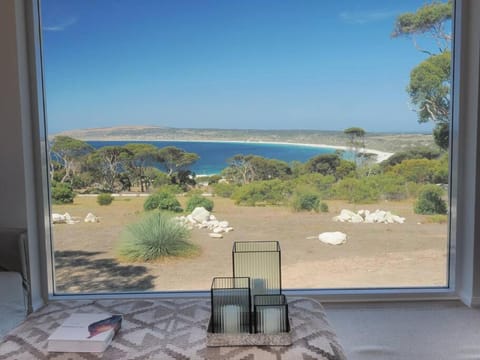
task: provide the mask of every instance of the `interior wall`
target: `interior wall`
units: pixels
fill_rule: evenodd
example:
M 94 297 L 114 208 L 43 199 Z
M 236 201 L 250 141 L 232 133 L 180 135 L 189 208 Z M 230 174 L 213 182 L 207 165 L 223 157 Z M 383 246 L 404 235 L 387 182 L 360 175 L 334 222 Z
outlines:
M 454 249 L 457 273 L 455 279 L 455 287 L 463 302 L 470 306 L 480 306 L 480 185 L 479 122 L 480 110 L 479 106 L 480 90 L 480 20 L 480 2 L 476 0 L 458 0 L 456 5 L 460 20 L 456 25 L 454 77 L 454 112 L 455 118 L 460 120 L 453 130 L 457 132 L 454 157 L 457 161 L 458 170 L 457 183 L 457 192 L 452 213 L 456 216 L 456 228 L 454 232 L 457 240 Z
M 29 58 L 29 44 L 27 40 L 27 21 L 25 0 L 1 0 L 0 5 L 0 47 L 1 51 L 0 62 L 0 179 L 0 227 L 26 229 L 28 236 L 29 259 L 32 284 L 32 299 L 33 307 L 37 308 L 44 303 L 43 278 L 43 264 L 40 256 L 43 252 L 40 232 L 38 228 L 36 190 L 37 185 L 35 168 L 33 134 L 32 128 L 35 123 L 32 114 L 31 94 L 32 86 L 31 77 L 32 73 Z

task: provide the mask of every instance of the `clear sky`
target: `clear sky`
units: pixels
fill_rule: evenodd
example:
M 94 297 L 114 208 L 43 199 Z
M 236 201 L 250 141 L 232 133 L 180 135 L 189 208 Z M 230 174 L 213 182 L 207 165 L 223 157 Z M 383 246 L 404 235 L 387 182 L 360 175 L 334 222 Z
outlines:
M 49 133 L 70 129 L 127 125 L 153 125 L 184 128 L 295 129 L 341 130 L 358 125 L 369 132 L 386 131 L 429 132 L 432 125 L 418 124 L 405 90 L 408 83 L 410 70 L 426 56 L 417 51 L 409 39 L 394 39 L 390 37 L 396 15 L 406 11 L 414 11 L 423 4 L 423 0 L 388 1 L 384 0 L 108 0 L 42 0 L 43 40 Z

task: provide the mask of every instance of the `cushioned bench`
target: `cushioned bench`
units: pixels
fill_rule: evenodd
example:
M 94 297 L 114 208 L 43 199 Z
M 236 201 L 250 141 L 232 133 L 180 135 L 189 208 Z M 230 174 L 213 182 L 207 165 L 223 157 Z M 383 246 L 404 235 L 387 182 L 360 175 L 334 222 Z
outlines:
M 69 354 L 68 359 L 100 358 L 105 359 L 206 359 L 210 360 L 247 359 L 299 359 L 344 360 L 345 356 L 334 332 L 327 321 L 323 307 L 317 302 L 308 298 L 288 298 L 293 344 L 287 347 L 252 346 L 236 347 L 206 347 L 206 334 L 210 311 L 210 300 L 203 298 L 184 298 L 180 299 L 156 299 L 73 301 L 53 301 L 45 307 L 29 316 L 23 324 L 7 335 L 0 345 L 0 359 L 28 358 L 41 359 L 48 359 L 49 355 L 46 350 L 47 338 L 63 321 L 72 312 L 106 312 L 125 315 L 122 328 L 103 356 L 98 354 Z

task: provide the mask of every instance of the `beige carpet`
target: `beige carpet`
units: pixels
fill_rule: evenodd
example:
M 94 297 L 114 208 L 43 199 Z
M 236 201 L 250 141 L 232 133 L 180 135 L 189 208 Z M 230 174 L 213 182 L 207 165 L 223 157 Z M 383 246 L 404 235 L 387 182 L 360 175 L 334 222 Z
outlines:
M 80 359 L 127 359 L 131 360 L 150 359 L 191 359 L 228 360 L 232 359 L 243 360 L 295 359 L 312 360 L 345 360 L 344 352 L 326 318 L 323 307 L 315 300 L 303 298 L 288 298 L 293 341 L 290 347 L 233 347 L 207 348 L 205 344 L 206 338 L 206 330 L 210 314 L 210 302 L 206 299 L 155 299 L 72 301 L 53 302 L 39 311 L 29 316 L 25 322 L 8 334 L 0 345 L 0 359 L 16 359 L 20 360 L 43 359 L 75 360 Z M 104 354 L 84 353 L 50 353 L 46 351 L 47 339 L 54 329 L 60 325 L 67 316 L 74 312 L 97 312 L 123 314 L 124 318 L 121 330 Z

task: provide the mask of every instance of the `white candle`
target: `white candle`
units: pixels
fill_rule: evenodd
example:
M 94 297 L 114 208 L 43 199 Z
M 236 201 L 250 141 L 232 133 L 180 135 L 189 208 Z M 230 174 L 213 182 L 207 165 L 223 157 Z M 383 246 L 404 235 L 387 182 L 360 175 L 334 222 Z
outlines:
M 279 308 L 266 308 L 261 311 L 262 325 L 263 325 L 261 331 L 266 334 L 273 334 L 281 332 L 282 316 L 281 318 L 282 313 Z
M 222 319 L 221 323 L 222 327 L 224 333 L 236 333 L 240 332 L 240 323 L 241 307 L 238 305 L 226 305 L 221 307 Z

